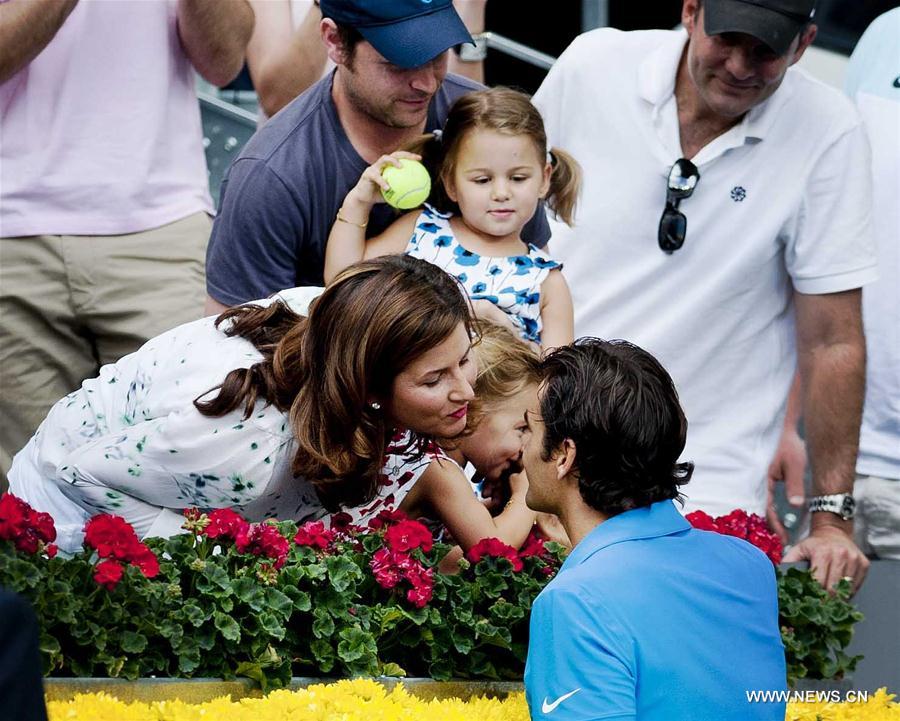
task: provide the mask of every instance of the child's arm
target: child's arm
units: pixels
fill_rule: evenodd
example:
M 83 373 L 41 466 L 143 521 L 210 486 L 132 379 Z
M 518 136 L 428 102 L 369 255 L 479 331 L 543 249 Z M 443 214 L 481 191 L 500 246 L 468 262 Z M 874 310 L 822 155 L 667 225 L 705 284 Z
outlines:
M 366 244 L 365 230 L 373 205 L 383 201 L 380 190 L 389 188 L 389 183 L 380 175 L 387 165 L 400 166 L 399 159 L 404 158 L 419 160 L 420 156 L 402 151 L 398 151 L 392 154 L 383 156 L 364 171 L 357 184 L 350 190 L 338 212 L 328 239 L 325 256 L 324 277 L 326 285 L 344 268 L 367 257 L 374 257 L 366 253 Z M 388 235 L 397 223 L 394 223 L 381 235 Z M 385 254 L 392 251 L 384 250 L 379 255 Z M 401 252 L 404 246 L 392 252 Z
M 541 318 L 542 322 L 541 343 L 545 353 L 554 348 L 570 344 L 574 339 L 574 313 L 572 297 L 566 281 L 560 269 L 552 269 L 541 285 Z
M 469 482 L 459 468 L 449 462 L 436 460 L 426 470 L 401 504 L 401 509 L 410 514 L 414 511 L 441 520 L 463 550 L 467 550 L 483 538 L 494 537 L 517 549 L 525 542 L 537 516 L 525 503 L 528 483 L 524 473 L 516 474 L 510 480 L 512 495 L 504 510 L 493 518 L 487 508 L 478 500 Z

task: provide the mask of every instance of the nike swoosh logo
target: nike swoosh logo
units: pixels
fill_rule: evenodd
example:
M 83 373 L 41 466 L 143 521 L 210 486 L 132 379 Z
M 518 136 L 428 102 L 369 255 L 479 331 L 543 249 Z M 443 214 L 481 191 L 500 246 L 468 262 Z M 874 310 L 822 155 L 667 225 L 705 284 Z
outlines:
M 893 82 L 893 87 L 898 88 L 900 88 L 900 76 L 896 77 Z
M 570 692 L 559 697 L 550 704 L 545 696 L 542 705 L 542 711 L 544 714 L 548 714 L 552 712 L 563 702 L 581 690 L 580 687 Z

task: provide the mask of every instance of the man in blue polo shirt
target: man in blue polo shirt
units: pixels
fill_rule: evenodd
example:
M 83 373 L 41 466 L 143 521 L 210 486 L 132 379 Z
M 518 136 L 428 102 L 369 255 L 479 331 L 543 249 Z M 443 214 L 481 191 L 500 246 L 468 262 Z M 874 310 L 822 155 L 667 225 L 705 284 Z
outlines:
M 691 463 L 677 463 L 685 442 L 687 424 L 670 376 L 654 357 L 630 343 L 587 338 L 553 352 L 544 361 L 544 379 L 536 406 L 526 413 L 529 431 L 523 461 L 530 482 L 526 502 L 532 509 L 558 515 L 575 547 L 556 577 L 538 597 L 532 610 L 530 643 L 525 676 L 526 693 L 532 719 L 558 721 L 747 721 L 784 719 L 785 702 L 751 702 L 747 695 L 754 691 L 786 691 L 786 666 L 778 623 L 777 593 L 773 566 L 763 553 L 741 539 L 693 529 L 673 504 L 694 469 Z

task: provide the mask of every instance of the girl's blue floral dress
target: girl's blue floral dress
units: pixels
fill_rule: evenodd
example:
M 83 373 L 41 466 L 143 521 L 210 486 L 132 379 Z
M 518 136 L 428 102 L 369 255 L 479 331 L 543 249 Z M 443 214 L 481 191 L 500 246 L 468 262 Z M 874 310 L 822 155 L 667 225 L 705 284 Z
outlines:
M 494 257 L 482 256 L 467 250 L 457 241 L 450 226 L 451 214 L 443 214 L 426 204 L 417 221 L 414 233 L 408 243 L 405 254 L 428 261 L 457 277 L 473 300 L 487 299 L 512 317 L 523 339 L 539 343 L 541 334 L 540 297 L 541 285 L 552 269 L 562 268 L 562 264 L 554 260 L 535 246 L 529 244 L 527 255 Z

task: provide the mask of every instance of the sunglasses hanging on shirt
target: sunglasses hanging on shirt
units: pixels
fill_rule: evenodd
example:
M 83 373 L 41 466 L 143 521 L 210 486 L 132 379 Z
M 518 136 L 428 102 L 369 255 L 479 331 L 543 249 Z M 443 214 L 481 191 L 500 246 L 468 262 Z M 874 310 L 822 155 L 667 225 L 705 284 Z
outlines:
M 658 240 L 660 249 L 669 254 L 681 248 L 685 240 L 687 225 L 687 220 L 684 214 L 678 210 L 680 202 L 691 196 L 700 178 L 699 170 L 689 159 L 681 158 L 675 162 L 669 173 L 667 185 L 666 205 L 659 223 Z

